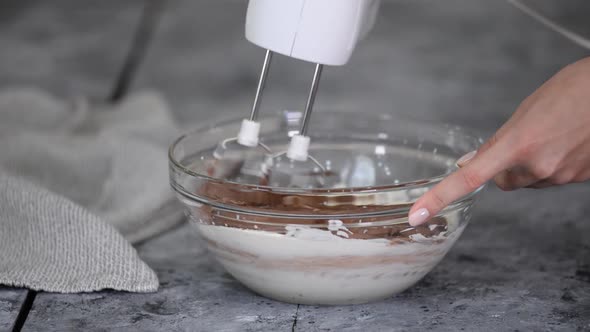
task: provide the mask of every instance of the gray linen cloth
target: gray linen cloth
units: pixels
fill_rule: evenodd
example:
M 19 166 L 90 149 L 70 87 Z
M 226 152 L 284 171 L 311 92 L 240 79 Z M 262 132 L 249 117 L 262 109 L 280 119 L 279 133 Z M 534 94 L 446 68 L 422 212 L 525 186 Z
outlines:
M 168 182 L 167 159 L 167 147 L 177 130 L 168 108 L 156 93 L 143 93 L 135 95 L 115 106 L 90 105 L 82 99 L 67 101 L 61 100 L 39 90 L 27 88 L 0 91 L 0 284 L 54 292 L 84 292 L 106 289 L 146 292 L 158 290 L 157 276 L 140 258 L 130 243 L 140 241 L 156 234 L 182 221 L 182 211 L 174 204 Z

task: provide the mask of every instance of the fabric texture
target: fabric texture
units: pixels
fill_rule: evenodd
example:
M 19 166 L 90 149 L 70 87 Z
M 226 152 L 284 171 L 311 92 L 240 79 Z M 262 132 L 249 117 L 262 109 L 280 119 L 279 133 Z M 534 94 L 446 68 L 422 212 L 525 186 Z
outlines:
M 183 221 L 182 210 L 175 202 L 168 183 L 167 147 L 178 131 L 167 106 L 156 93 L 143 93 L 135 95 L 117 105 L 91 105 L 82 99 L 63 101 L 37 89 L 20 88 L 0 92 L 0 284 L 54 292 L 85 292 L 106 289 L 146 292 L 158 290 L 157 276 L 140 258 L 131 244 L 146 239 Z

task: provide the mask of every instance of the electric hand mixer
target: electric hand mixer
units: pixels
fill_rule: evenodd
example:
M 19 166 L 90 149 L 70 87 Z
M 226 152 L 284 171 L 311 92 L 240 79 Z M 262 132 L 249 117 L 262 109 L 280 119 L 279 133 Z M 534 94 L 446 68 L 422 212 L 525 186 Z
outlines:
M 347 63 L 358 41 L 364 37 L 374 24 L 380 0 L 250 0 L 247 11 L 245 35 L 249 41 L 267 50 L 250 117 L 244 120 L 236 138 L 228 139 L 220 143 L 215 152 L 216 164 L 211 168 L 210 175 L 233 174 L 228 178 L 237 182 L 268 184 L 273 186 L 288 187 L 292 186 L 313 188 L 323 186 L 322 175 L 325 170 L 319 162 L 309 154 L 310 139 L 307 133 L 322 71 L 324 65 L 340 66 Z M 265 145 L 259 142 L 260 123 L 256 120 L 273 53 L 278 53 L 289 57 L 314 63 L 315 69 L 312 82 L 299 133 L 292 136 L 288 149 L 283 152 L 274 153 Z M 310 177 L 310 173 L 318 175 Z

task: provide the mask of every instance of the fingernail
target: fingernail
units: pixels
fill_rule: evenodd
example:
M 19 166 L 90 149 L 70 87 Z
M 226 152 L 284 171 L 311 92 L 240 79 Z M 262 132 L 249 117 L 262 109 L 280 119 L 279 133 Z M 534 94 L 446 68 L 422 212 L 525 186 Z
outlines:
M 425 208 L 421 208 L 409 215 L 409 224 L 412 226 L 417 226 L 423 223 L 423 222 L 427 220 L 430 215 L 429 211 Z
M 470 161 L 477 153 L 477 151 L 471 151 L 463 156 L 457 160 L 457 164 L 458 166 L 462 166 Z

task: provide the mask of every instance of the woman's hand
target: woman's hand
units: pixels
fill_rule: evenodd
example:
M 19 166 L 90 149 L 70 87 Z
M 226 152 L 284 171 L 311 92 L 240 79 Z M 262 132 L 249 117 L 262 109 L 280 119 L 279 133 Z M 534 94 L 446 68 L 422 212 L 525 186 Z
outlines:
M 454 201 L 475 190 L 492 178 L 501 190 L 512 190 L 524 187 L 537 188 L 583 181 L 590 179 L 590 58 L 586 58 L 563 69 L 522 102 L 511 118 L 484 144 L 476 151 L 470 153 L 459 159 L 457 163 L 461 168 L 446 178 L 419 199 L 410 210 L 409 221 L 411 225 L 418 225 L 426 221 Z

